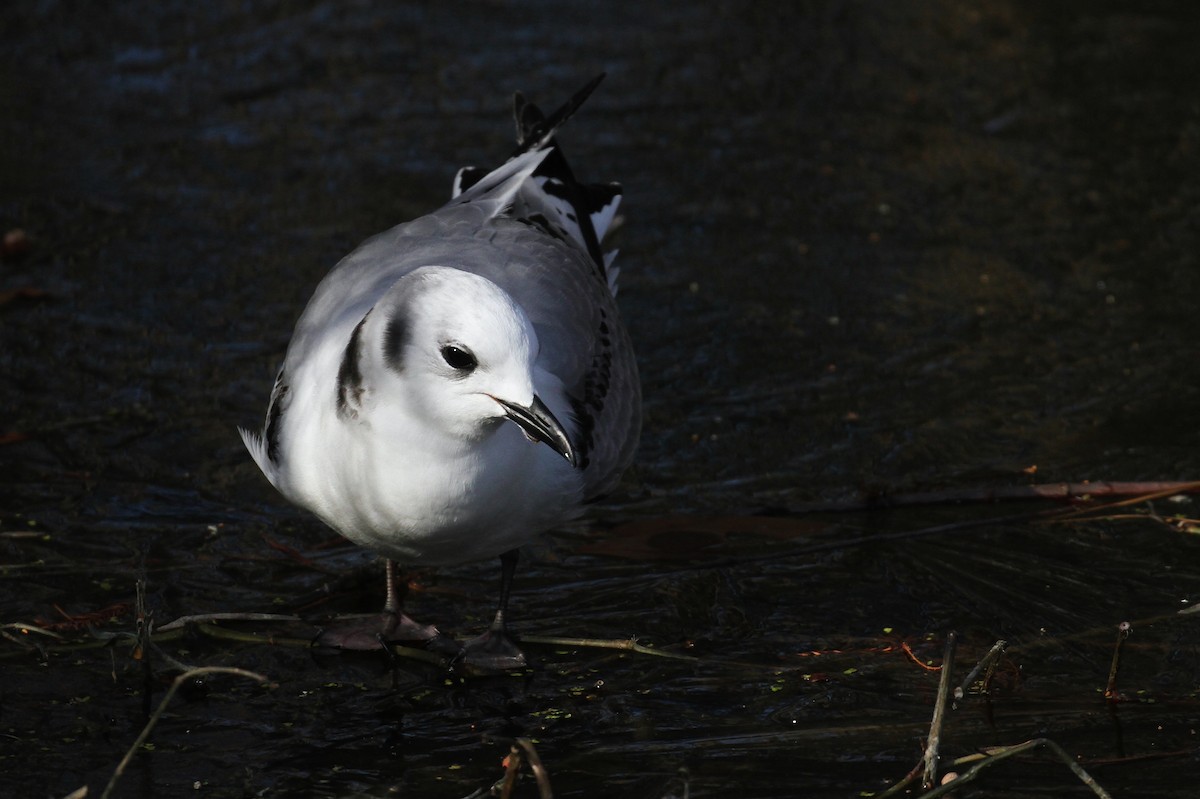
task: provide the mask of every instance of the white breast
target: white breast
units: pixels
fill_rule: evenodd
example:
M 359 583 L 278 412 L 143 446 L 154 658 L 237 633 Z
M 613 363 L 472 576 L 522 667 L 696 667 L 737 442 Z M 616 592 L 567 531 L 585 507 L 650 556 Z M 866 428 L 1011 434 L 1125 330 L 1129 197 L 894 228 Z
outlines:
M 314 394 L 295 398 L 288 410 L 284 438 L 287 443 L 286 457 L 277 472 L 276 486 L 289 500 L 308 509 L 349 540 L 402 563 L 417 565 L 454 563 L 491 557 L 526 543 L 539 533 L 580 515 L 583 486 L 581 473 L 548 447 L 528 441 L 514 424 L 498 423 L 488 436 L 470 446 L 441 436 L 434 431 L 409 427 L 380 431 L 367 420 L 346 423 L 334 412 L 333 401 Z M 547 403 L 561 420 L 570 418 L 565 397 L 548 394 Z

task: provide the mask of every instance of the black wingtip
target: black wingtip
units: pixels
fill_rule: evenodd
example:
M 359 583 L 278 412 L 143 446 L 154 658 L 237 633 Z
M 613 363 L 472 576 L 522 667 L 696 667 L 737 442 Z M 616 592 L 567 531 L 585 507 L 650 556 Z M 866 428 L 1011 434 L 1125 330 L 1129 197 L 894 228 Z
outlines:
M 554 136 L 557 131 L 582 105 L 605 78 L 607 73 L 601 72 L 573 94 L 561 107 L 547 117 L 540 110 L 535 104 L 527 101 L 521 92 L 515 92 L 513 102 L 514 120 L 516 124 L 518 147 L 512 157 L 543 148 Z

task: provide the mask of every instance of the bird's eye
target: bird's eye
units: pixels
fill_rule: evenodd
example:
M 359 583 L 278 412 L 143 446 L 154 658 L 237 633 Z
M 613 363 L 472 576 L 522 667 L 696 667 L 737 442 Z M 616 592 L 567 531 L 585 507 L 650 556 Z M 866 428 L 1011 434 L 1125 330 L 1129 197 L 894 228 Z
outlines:
M 446 345 L 441 348 L 440 353 L 447 364 L 454 369 L 467 372 L 473 371 L 476 367 L 478 363 L 474 355 L 469 351 L 454 345 Z

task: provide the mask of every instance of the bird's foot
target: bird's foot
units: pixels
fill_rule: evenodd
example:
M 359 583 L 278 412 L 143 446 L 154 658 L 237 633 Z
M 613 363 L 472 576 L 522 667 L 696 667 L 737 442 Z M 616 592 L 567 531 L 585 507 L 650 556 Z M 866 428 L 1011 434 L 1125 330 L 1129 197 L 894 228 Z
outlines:
M 391 642 L 414 644 L 445 654 L 449 649 L 444 642 L 451 640 L 432 625 L 422 625 L 404 614 L 386 611 L 360 618 L 339 620 L 324 628 L 315 639 L 315 645 L 358 651 L 369 651 L 381 649 Z M 458 644 L 453 644 L 455 652 Z
M 526 658 L 503 627 L 493 625 L 488 631 L 466 643 L 462 648 L 454 663 L 455 667 L 467 675 L 481 676 L 525 669 L 527 663 Z

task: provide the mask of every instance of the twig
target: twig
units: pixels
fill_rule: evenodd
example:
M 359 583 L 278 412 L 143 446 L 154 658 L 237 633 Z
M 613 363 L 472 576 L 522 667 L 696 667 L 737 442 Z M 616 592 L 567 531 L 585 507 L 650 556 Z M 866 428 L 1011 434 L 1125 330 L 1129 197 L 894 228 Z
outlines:
M 526 761 L 537 783 L 540 799 L 552 799 L 552 792 L 548 774 L 531 740 L 523 737 L 515 739 L 505 760 L 505 775 L 488 792 L 478 791 L 465 798 L 470 799 L 486 796 L 496 796 L 499 789 L 499 799 L 511 799 L 520 775 L 520 768 Z
M 960 700 L 964 697 L 980 672 L 986 666 L 988 670 L 985 682 L 994 669 L 994 665 L 1007 647 L 1008 642 L 1004 640 L 998 640 L 992 647 L 968 674 L 959 688 L 955 689 L 955 699 Z
M 0 630 L 15 630 L 19 633 L 23 634 L 34 633 L 64 640 L 63 636 L 56 632 L 31 624 L 19 622 L 11 622 L 0 625 Z M 9 638 L 15 642 L 19 639 Z
M 1127 621 L 1123 621 L 1119 625 L 1109 674 L 1104 696 L 1107 701 L 1115 702 L 1120 700 L 1116 685 L 1117 678 L 1123 646 L 1132 629 L 1131 624 Z
M 287 637 L 279 637 L 239 631 L 208 623 L 196 623 L 197 630 L 204 634 L 217 639 L 249 643 L 265 644 L 275 646 L 287 646 L 309 648 L 313 645 L 311 640 Z M 440 666 L 447 666 L 447 660 L 443 657 L 427 650 L 390 643 L 388 650 L 389 654 Z
M 215 639 L 241 642 L 266 644 L 278 646 L 294 646 L 307 648 L 312 646 L 312 641 L 307 639 L 284 637 L 278 637 L 271 635 L 263 635 L 235 630 L 208 623 L 197 623 L 195 627 L 198 631 Z
M 93 636 L 92 640 L 56 645 L 47 648 L 46 652 L 55 653 L 75 652 L 106 648 L 113 645 L 115 640 L 136 638 L 133 632 L 105 632 L 89 628 L 89 633 Z M 156 634 L 154 638 L 156 643 L 177 639 L 183 636 L 183 630 L 174 630 L 160 635 Z M 24 650 L 0 652 L 0 661 L 11 659 L 28 653 Z
M 530 768 L 537 782 L 541 799 L 552 799 L 552 792 L 549 780 L 549 776 L 532 742 L 526 738 L 519 738 L 518 743 L 525 749 Z
M 984 695 L 990 694 L 990 691 L 992 679 L 1000 662 L 1000 653 L 997 653 L 996 657 L 992 658 L 988 664 L 980 681 Z
M 1119 485 L 1142 486 L 1148 490 L 1140 492 L 1112 492 L 1108 495 L 1115 496 L 1124 495 L 1128 498 L 1093 507 L 1080 507 L 1068 509 L 1064 514 L 1068 516 L 1088 514 L 1114 508 L 1125 507 L 1185 493 L 1194 493 L 1200 490 L 1200 482 L 1190 482 L 1186 483 L 1149 483 L 1115 484 Z
M 1058 757 L 1075 775 L 1101 799 L 1112 799 L 1111 795 L 1106 791 L 1066 752 L 1051 739 L 1039 738 L 1015 745 L 998 749 L 986 755 L 980 761 L 980 755 L 974 755 L 954 761 L 954 767 L 969 762 L 978 761 L 973 767 L 930 791 L 921 795 L 921 799 L 936 799 L 953 791 L 976 778 L 984 769 L 1009 758 L 1038 747 L 1045 747 Z
M 156 627 L 156 631 L 165 632 L 194 623 L 217 621 L 275 621 L 302 622 L 305 621 L 298 616 L 287 614 L 251 613 L 211 613 L 183 616 L 175 619 L 163 625 Z
M 529 643 L 554 646 L 569 646 L 621 650 L 660 657 L 690 661 L 696 661 L 700 659 L 693 656 L 665 651 L 637 643 L 636 639 L 599 639 L 528 635 L 522 635 L 519 640 L 524 643 Z
M 245 620 L 253 616 L 260 620 L 304 621 L 298 617 L 283 615 L 275 617 L 271 614 L 235 614 L 210 614 L 182 617 L 155 629 L 150 641 L 155 644 L 180 638 L 185 632 L 184 627 L 192 623 L 198 632 L 216 639 L 269 645 L 307 648 L 313 645 L 310 639 L 259 634 L 241 631 L 213 624 L 207 620 Z M 552 646 L 567 646 L 609 649 L 699 663 L 699 658 L 689 655 L 670 652 L 640 644 L 634 639 L 601 639 L 522 635 L 521 642 Z M 47 651 L 68 652 L 104 648 L 119 639 L 137 639 L 134 633 L 100 631 L 88 628 L 96 640 L 80 643 L 57 645 Z M 445 658 L 425 650 L 394 644 L 391 648 L 396 655 L 437 665 L 445 665 Z M 30 625 L 14 625 L 16 629 L 34 631 Z M 5 652 L 0 654 L 0 660 L 21 653 Z M 164 654 L 156 647 L 159 654 Z
M 524 750 L 526 759 L 538 785 L 540 799 L 552 799 L 552 792 L 548 774 L 531 740 L 523 737 L 516 739 L 514 749 L 518 746 Z
M 957 633 L 951 631 L 947 636 L 938 689 L 937 697 L 924 756 L 924 770 L 922 782 L 925 789 L 932 787 L 936 781 L 939 755 L 940 738 L 950 691 L 950 682 L 957 642 Z
M 177 691 L 187 681 L 206 674 L 224 673 L 249 678 L 261 683 L 266 682 L 267 678 L 257 673 L 237 668 L 212 666 L 193 669 L 180 675 L 175 679 L 162 700 L 120 762 L 100 798 L 107 799 L 111 794 L 117 782 L 124 773 L 136 752 L 143 745 Z
M 920 660 L 907 642 L 901 642 L 901 651 L 906 654 L 908 658 L 921 668 L 927 671 L 932 671 L 934 672 L 942 670 L 942 666 L 932 666 Z
M 289 615 L 218 613 L 198 616 L 183 617 L 159 628 L 160 632 L 171 631 L 193 622 L 201 632 L 220 639 L 280 645 L 298 645 L 309 646 L 311 642 L 303 639 L 281 638 L 231 630 L 206 622 L 220 620 L 304 621 L 298 617 Z M 699 660 L 693 656 L 665 651 L 640 644 L 634 639 L 601 639 L 527 635 L 522 635 L 520 641 L 527 643 L 554 646 L 570 646 L 621 650 L 660 657 L 692 661 Z M 441 657 L 420 649 L 395 645 L 391 648 L 396 654 L 429 662 L 443 663 Z
M 502 780 L 502 786 L 500 792 L 500 799 L 510 799 L 512 792 L 515 788 L 519 775 L 523 757 L 522 750 L 515 742 L 511 745 L 509 754 L 505 761 L 505 774 Z
M 902 793 L 922 774 L 923 763 L 919 760 L 916 765 L 899 781 L 892 785 L 880 795 L 879 799 L 889 799 Z

